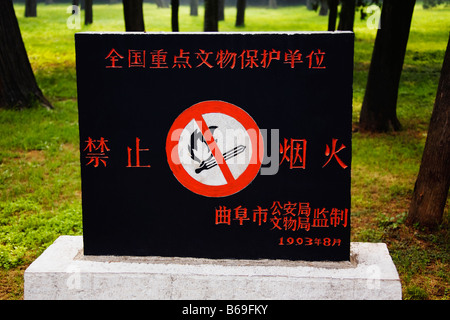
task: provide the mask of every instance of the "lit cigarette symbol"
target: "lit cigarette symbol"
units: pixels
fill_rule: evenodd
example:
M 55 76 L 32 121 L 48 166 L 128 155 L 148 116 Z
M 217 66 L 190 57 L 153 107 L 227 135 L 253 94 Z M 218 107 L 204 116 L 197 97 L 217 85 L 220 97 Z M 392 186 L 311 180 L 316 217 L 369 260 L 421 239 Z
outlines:
M 198 175 L 201 171 L 210 169 L 217 165 L 216 159 L 213 157 L 209 159 L 201 162 L 199 168 L 195 169 L 195 171 Z M 223 154 L 223 157 L 225 161 L 236 156 L 244 151 L 246 147 L 242 145 L 240 145 L 228 151 Z

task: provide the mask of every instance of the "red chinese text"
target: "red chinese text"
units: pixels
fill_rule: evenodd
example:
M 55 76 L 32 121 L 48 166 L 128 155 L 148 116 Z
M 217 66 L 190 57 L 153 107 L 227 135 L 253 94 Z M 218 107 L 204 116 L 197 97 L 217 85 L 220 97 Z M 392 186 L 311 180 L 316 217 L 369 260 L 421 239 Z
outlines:
M 250 209 L 241 205 L 234 208 L 229 208 L 225 206 L 220 206 L 215 209 L 215 225 L 224 224 L 229 225 L 234 224 L 243 225 L 249 223 L 257 224 L 259 226 L 268 225 L 270 230 L 297 231 L 301 230 L 308 231 L 312 228 L 347 227 L 349 217 L 347 208 L 312 208 L 308 202 L 287 202 L 273 201 L 270 207 L 264 207 L 258 206 Z
M 305 169 L 306 165 L 306 149 L 307 141 L 304 139 L 293 139 L 287 140 L 289 139 L 284 138 L 283 144 L 280 143 L 280 152 L 281 156 L 280 165 L 284 162 L 290 163 L 289 164 L 290 169 L 294 169 L 298 168 Z
M 282 246 L 286 245 L 305 246 L 340 246 L 341 244 L 341 239 L 339 239 L 333 238 L 335 239 L 327 238 L 321 238 L 299 237 L 296 238 L 292 237 L 281 237 L 278 244 Z
M 140 153 L 143 151 L 149 151 L 149 149 L 144 149 L 140 147 L 140 142 L 141 140 L 137 137 L 136 136 L 135 150 L 134 148 L 135 154 L 135 161 L 133 165 L 132 162 L 132 151 L 133 149 L 129 147 L 127 147 L 128 164 L 127 166 L 128 168 L 135 167 L 144 168 L 148 168 L 151 166 L 149 165 L 142 165 L 140 161 Z
M 85 142 L 87 146 L 83 150 L 85 159 L 90 159 L 85 166 L 91 165 L 98 168 L 101 163 L 105 168 L 107 164 L 106 160 L 110 157 L 106 153 L 110 151 L 106 144 L 109 141 L 102 137 L 98 140 L 94 140 L 89 136 Z
M 347 147 L 343 144 L 342 143 L 338 150 L 336 150 L 336 146 L 338 139 L 337 139 L 332 138 L 331 150 L 327 143 L 326 147 L 325 154 L 328 158 L 327 162 L 324 164 L 322 168 L 328 165 L 330 161 L 334 158 L 340 166 L 344 169 L 348 167 L 338 156 L 337 154 L 341 151 Z
M 181 48 L 175 52 L 170 52 L 164 48 L 128 49 L 127 52 L 119 52 L 113 47 L 103 60 L 107 61 L 105 68 L 121 69 L 119 68 L 131 68 L 166 69 L 173 68 L 185 69 L 200 68 L 206 68 L 211 69 L 215 68 L 226 69 L 267 69 L 273 66 L 277 63 L 284 65 L 292 69 L 302 67 L 309 69 L 326 69 L 326 53 L 320 49 L 316 49 L 306 52 L 299 49 L 278 50 L 274 48 L 268 49 L 247 49 L 236 51 L 231 51 L 227 49 L 221 49 L 214 51 L 203 48 L 199 48 L 195 50 L 188 50 Z M 123 61 L 128 53 L 128 64 Z
M 106 61 L 107 59 L 109 63 L 106 66 L 106 68 L 122 68 L 122 66 L 117 64 L 121 59 L 123 59 L 125 58 L 121 55 L 113 48 L 105 58 Z

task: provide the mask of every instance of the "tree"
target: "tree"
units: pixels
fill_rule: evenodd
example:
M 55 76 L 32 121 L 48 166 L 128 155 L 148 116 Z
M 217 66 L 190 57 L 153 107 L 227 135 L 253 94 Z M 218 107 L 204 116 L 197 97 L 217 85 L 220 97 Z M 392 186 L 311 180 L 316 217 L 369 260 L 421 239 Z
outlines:
M 172 31 L 174 32 L 178 32 L 179 30 L 179 21 L 178 17 L 179 7 L 179 0 L 171 0 L 171 21 Z
M 225 19 L 225 0 L 218 0 L 218 21 L 224 21 Z
M 13 5 L 12 0 L 2 0 L 0 3 L 0 108 L 28 108 L 38 103 L 50 108 L 53 108 L 49 101 L 45 98 L 37 84 L 27 54 L 22 38 Z
M 145 28 L 143 14 L 143 0 L 123 0 L 125 27 L 126 31 L 145 31 Z
M 245 14 L 246 4 L 246 0 L 237 0 L 237 5 L 236 3 L 237 8 L 236 21 L 235 26 L 238 27 L 244 27 L 245 25 Z
M 25 3 L 25 17 L 37 17 L 37 0 L 26 0 Z
M 204 26 L 204 32 L 213 31 L 215 32 L 218 31 L 218 0 L 205 0 L 205 5 Z
M 338 30 L 343 31 L 353 31 L 354 24 L 355 10 L 356 0 L 341 0 L 342 5 L 341 6 L 341 13 L 340 11 Z
M 308 10 L 310 10 L 317 11 L 317 10 L 319 6 L 319 0 L 306 0 L 306 5 Z
M 429 126 L 427 137 L 417 180 L 416 181 L 408 215 L 406 222 L 410 225 L 418 224 L 429 229 L 435 229 L 441 224 L 443 217 L 443 212 L 447 200 L 450 183 L 450 38 L 449 38 L 439 82 L 434 106 Z
M 339 0 L 328 0 L 329 13 L 328 26 L 328 31 L 335 31 L 336 27 L 337 16 Z
M 399 83 L 404 60 L 409 33 L 415 2 L 415 0 L 384 0 L 380 20 L 381 28 L 377 31 L 363 104 L 361 109 L 359 126 L 361 131 L 380 132 L 385 132 L 391 130 L 397 131 L 401 129 L 401 125 L 397 117 L 396 111 Z
M 155 0 L 156 4 L 158 8 L 168 8 L 169 6 L 169 1 L 165 0 Z
M 319 15 L 322 16 L 327 16 L 328 14 L 329 7 L 328 6 L 328 0 L 320 0 L 320 4 Z
M 85 0 L 85 25 L 88 25 L 93 23 L 93 0 Z
M 277 0 L 269 0 L 268 3 L 268 7 L 272 9 L 276 9 L 277 7 Z
M 198 16 L 198 0 L 190 0 L 190 16 Z

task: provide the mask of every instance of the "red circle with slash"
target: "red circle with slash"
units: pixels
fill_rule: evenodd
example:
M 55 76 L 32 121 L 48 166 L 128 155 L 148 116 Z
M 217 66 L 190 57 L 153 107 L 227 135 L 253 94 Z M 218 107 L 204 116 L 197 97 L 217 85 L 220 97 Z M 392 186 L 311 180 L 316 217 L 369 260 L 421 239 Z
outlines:
M 183 112 L 176 118 L 169 131 L 166 142 L 166 151 L 168 163 L 172 172 L 178 181 L 185 187 L 195 193 L 209 197 L 222 197 L 231 195 L 240 191 L 249 185 L 259 172 L 262 162 L 264 151 L 264 145 L 261 133 L 256 123 L 248 113 L 242 109 L 232 104 L 222 101 L 204 101 L 190 107 Z M 204 115 L 216 113 L 231 117 L 235 120 L 245 129 L 250 140 L 251 148 L 251 154 L 249 162 L 244 171 L 235 178 L 231 172 L 223 153 L 217 145 L 212 133 L 205 120 Z M 214 158 L 215 162 L 227 182 L 220 185 L 211 185 L 195 179 L 187 172 L 180 159 L 179 150 L 179 143 L 183 130 L 194 120 L 200 129 L 205 142 Z

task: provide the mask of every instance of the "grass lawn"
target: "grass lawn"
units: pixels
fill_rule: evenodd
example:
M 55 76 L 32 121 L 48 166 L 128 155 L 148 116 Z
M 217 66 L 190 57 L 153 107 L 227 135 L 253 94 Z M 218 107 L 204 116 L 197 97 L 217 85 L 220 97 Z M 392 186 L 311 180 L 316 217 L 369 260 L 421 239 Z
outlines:
M 81 30 L 68 29 L 66 22 L 70 15 L 66 10 L 68 5 L 38 5 L 38 18 L 24 18 L 24 6 L 18 3 L 15 7 L 23 37 L 38 83 L 55 108 L 51 110 L 36 108 L 20 111 L 0 110 L 0 299 L 23 299 L 23 271 L 60 235 L 82 235 L 80 178 L 74 42 L 74 33 L 78 31 L 124 31 L 122 5 L 94 5 L 94 24 L 85 27 L 81 18 Z M 352 209 L 352 241 L 383 242 L 387 244 L 402 281 L 403 299 L 450 299 L 449 234 L 449 211 L 447 205 L 442 227 L 432 235 L 419 229 L 406 227 L 404 223 L 420 163 L 450 27 L 450 6 L 439 6 L 425 11 L 419 3 L 415 9 L 399 92 L 398 115 L 404 128 L 401 132 L 384 134 L 353 133 Z M 245 28 L 234 28 L 236 9 L 229 6 L 225 13 L 226 21 L 220 22 L 219 31 L 325 31 L 328 19 L 302 7 L 282 7 L 270 10 L 262 7 L 247 7 Z M 369 29 L 364 21 L 360 21 L 358 14 L 355 23 L 355 50 L 353 118 L 356 125 L 359 117 L 376 30 Z M 146 31 L 170 31 L 170 9 L 158 9 L 155 4 L 145 3 L 144 8 Z M 203 31 L 203 8 L 199 8 L 199 17 L 190 17 L 188 6 L 180 6 L 180 31 Z

